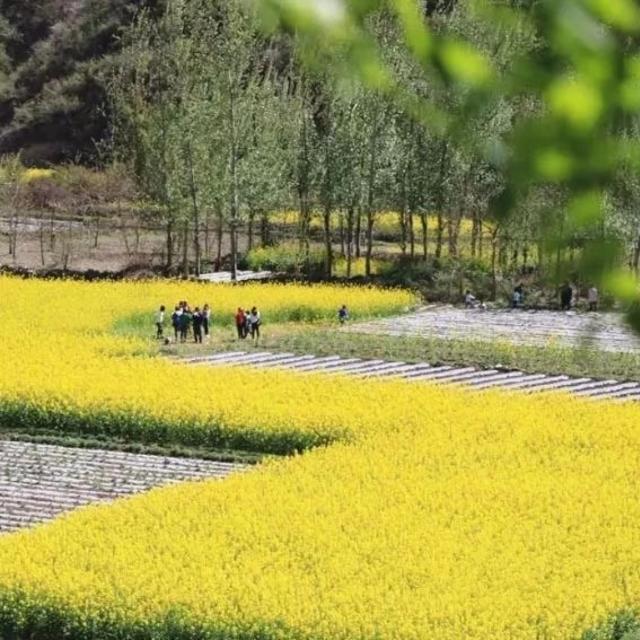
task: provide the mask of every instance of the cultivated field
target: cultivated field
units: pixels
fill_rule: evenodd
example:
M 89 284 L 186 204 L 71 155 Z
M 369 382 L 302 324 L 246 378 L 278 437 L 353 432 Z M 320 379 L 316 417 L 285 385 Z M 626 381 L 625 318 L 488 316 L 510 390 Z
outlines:
M 526 310 L 489 310 L 467 309 L 451 306 L 431 305 L 413 313 L 398 317 L 358 324 L 353 331 L 403 336 L 450 339 L 464 339 L 478 341 L 501 341 L 519 345 L 580 347 L 615 352 L 640 352 L 640 338 L 629 329 L 621 315 L 616 313 L 586 313 Z
M 109 501 L 157 486 L 191 479 L 222 478 L 243 467 L 236 464 L 125 453 L 116 451 L 90 450 L 0 440 L 0 533 L 46 521 L 72 509 L 91 503 Z
M 135 638 L 142 640 L 234 639 L 239 640 L 421 640 L 575 638 L 622 609 L 632 609 L 640 603 L 639 492 L 640 404 L 594 401 L 565 394 L 520 394 L 513 380 L 535 387 L 542 378 L 388 362 L 274 353 L 243 345 L 246 354 L 212 354 L 210 346 L 199 347 L 202 366 L 163 356 L 151 338 L 154 307 L 181 299 L 211 303 L 216 326 L 229 329 L 234 308 L 257 303 L 270 325 L 283 331 L 330 322 L 343 302 L 364 322 L 409 311 L 417 303 L 412 293 L 368 288 L 262 285 L 232 286 L 157 282 L 115 283 L 48 282 L 0 278 L 1 354 L 16 365 L 0 374 L 0 426 L 30 433 L 88 435 L 122 442 L 283 454 L 223 481 L 201 479 L 221 468 L 211 463 L 176 461 L 153 459 L 82 451 L 47 453 L 48 463 L 32 461 L 32 445 L 8 445 L 9 467 L 28 485 L 30 478 L 56 497 L 65 483 L 90 499 L 103 497 L 110 483 L 114 493 L 168 481 L 172 484 L 126 499 L 74 511 L 47 524 L 0 536 L 0 636 L 20 640 Z M 566 385 L 579 393 L 606 389 L 598 380 Z M 483 379 L 474 392 L 434 380 L 465 381 Z M 16 446 L 27 452 L 26 463 L 11 459 Z M 422 384 L 409 384 L 399 373 L 423 377 Z M 509 394 L 494 388 L 499 383 L 514 387 Z M 173 483 L 192 474 L 199 480 Z

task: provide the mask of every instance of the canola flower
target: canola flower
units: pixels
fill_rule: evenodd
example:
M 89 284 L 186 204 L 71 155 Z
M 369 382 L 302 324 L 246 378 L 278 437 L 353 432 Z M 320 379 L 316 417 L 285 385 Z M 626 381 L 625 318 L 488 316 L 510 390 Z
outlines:
M 397 236 L 401 234 L 400 213 L 396 211 L 383 211 L 375 213 L 375 231 L 387 236 Z M 295 210 L 286 210 L 273 213 L 270 217 L 273 223 L 292 226 L 299 224 L 299 212 Z M 323 231 L 323 217 L 321 213 L 316 213 L 311 216 L 310 228 L 315 231 Z M 473 222 L 468 218 L 462 218 L 460 225 L 460 233 L 464 235 L 471 235 Z M 427 229 L 429 233 L 435 232 L 438 226 L 436 213 L 430 213 L 427 217 Z M 419 214 L 414 214 L 414 226 L 417 234 L 421 234 L 421 220 Z M 335 232 L 340 228 L 339 218 L 336 211 L 332 218 L 332 227 Z
M 99 638 L 115 628 L 151 638 L 273 638 L 490 640 L 494 639 L 573 638 L 614 611 L 640 602 L 639 408 L 550 397 L 523 398 L 496 392 L 479 395 L 459 390 L 397 383 L 344 380 L 332 389 L 346 427 L 359 434 L 354 443 L 339 443 L 220 482 L 195 482 L 158 490 L 108 506 L 86 508 L 42 527 L 0 538 L 0 612 L 5 611 L 5 628 L 18 634 L 41 624 L 45 630 L 34 638 L 54 637 L 61 627 L 73 638 Z
M 0 278 L 0 350 L 5 364 L 0 379 L 0 418 L 4 422 L 115 433 L 133 439 L 243 445 L 277 452 L 330 444 L 223 481 L 181 484 L 104 506 L 81 509 L 46 525 L 0 538 L 0 637 L 41 640 L 57 637 L 91 640 L 107 637 L 163 639 L 228 638 L 360 640 L 575 638 L 614 611 L 640 603 L 640 429 L 640 406 L 587 402 L 559 395 L 527 397 L 497 392 L 478 394 L 452 388 L 251 370 L 247 386 L 247 371 L 225 368 L 191 368 L 146 354 L 144 341 L 110 333 L 118 318 L 148 311 L 151 302 L 218 292 L 219 308 L 236 306 L 248 288 L 183 288 L 183 284 L 45 282 Z M 298 303 L 323 312 L 353 290 L 259 289 L 252 295 L 263 308 L 270 303 L 285 318 Z M 375 299 L 367 312 L 378 313 L 412 301 L 407 293 L 356 290 Z
M 154 309 L 162 302 L 168 305 L 184 297 L 193 304 L 211 303 L 216 322 L 231 325 L 235 308 L 255 303 L 262 310 L 267 330 L 270 319 L 292 320 L 333 317 L 343 301 L 355 312 L 363 316 L 398 312 L 415 303 L 414 295 L 406 291 L 334 286 L 270 285 L 245 286 L 189 284 L 177 282 L 106 283 L 54 282 L 0 278 L 0 355 L 5 366 L 0 377 L 0 420 L 11 427 L 40 428 L 113 435 L 144 442 L 176 442 L 189 445 L 231 446 L 281 454 L 330 441 L 345 434 L 338 410 L 329 417 L 317 412 L 332 399 L 328 388 L 325 394 L 313 394 L 313 381 L 271 372 L 254 372 L 248 389 L 246 372 L 236 369 L 197 369 L 147 355 L 148 343 L 143 339 L 113 335 L 112 327 L 123 317 L 142 318 L 152 334 Z M 311 398 L 300 412 L 301 398 Z

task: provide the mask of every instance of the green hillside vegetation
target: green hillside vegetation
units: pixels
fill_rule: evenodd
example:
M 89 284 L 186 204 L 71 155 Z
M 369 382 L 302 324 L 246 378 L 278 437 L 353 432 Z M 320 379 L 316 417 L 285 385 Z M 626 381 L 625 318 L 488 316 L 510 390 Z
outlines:
M 109 127 L 108 99 L 105 89 L 114 64 L 113 59 L 119 48 L 123 30 L 129 26 L 142 6 L 157 7 L 156 0 L 37 0 L 26 2 L 3 0 L 0 6 L 0 153 L 15 153 L 22 150 L 22 160 L 28 164 L 40 164 L 72 160 L 91 164 L 100 160 L 100 142 L 104 139 Z

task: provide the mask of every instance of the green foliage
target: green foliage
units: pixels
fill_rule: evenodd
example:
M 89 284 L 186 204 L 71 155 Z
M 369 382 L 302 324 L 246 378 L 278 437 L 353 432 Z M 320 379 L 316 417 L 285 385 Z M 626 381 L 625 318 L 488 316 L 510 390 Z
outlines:
M 613 615 L 603 623 L 592 629 L 588 630 L 582 635 L 581 640 L 638 640 L 640 637 L 640 622 L 635 611 L 627 610 L 623 610 Z
M 155 7 L 157 0 L 98 0 L 58 2 L 54 0 L 37 0 L 28 3 L 4 2 L 0 7 L 0 123 L 3 133 L 0 149 L 2 153 L 22 151 L 23 159 L 30 164 L 38 164 L 81 159 L 86 162 L 97 162 L 101 159 L 95 144 L 107 135 L 109 125 L 107 107 L 106 82 L 113 69 L 113 54 L 118 50 L 123 29 L 129 26 L 135 13 L 143 6 Z
M 295 244 L 286 243 L 278 245 L 261 247 L 252 249 L 245 258 L 247 266 L 253 270 L 269 270 L 287 274 L 314 273 L 321 272 L 324 261 L 324 254 L 321 250 L 313 249 L 308 254 Z
M 269 29 L 280 23 L 299 32 L 309 51 L 340 52 L 335 58 L 341 69 L 387 99 L 464 154 L 487 163 L 500 177 L 500 186 L 492 199 L 492 212 L 499 224 L 514 224 L 528 196 L 541 188 L 557 188 L 562 194 L 554 218 L 562 223 L 550 225 L 554 236 L 568 242 L 567 228 L 590 231 L 579 270 L 584 277 L 609 286 L 619 297 L 629 302 L 637 299 L 637 287 L 617 272 L 623 249 L 618 239 L 603 238 L 604 202 L 622 169 L 637 166 L 637 142 L 629 144 L 629 123 L 636 121 L 639 104 L 632 88 L 637 81 L 637 51 L 638 11 L 634 3 L 579 0 L 542 0 L 531 7 L 507 9 L 502 3 L 459 3 L 450 29 L 440 29 L 442 22 L 419 14 L 417 4 L 404 0 L 336 3 L 332 11 L 318 13 L 311 4 L 301 1 L 268 0 L 264 16 Z M 371 28 L 369 19 L 389 9 L 404 38 L 402 56 L 413 65 L 414 75 L 411 79 L 398 73 L 378 35 Z M 477 127 L 494 109 L 512 111 L 512 126 L 492 130 L 487 138 Z M 492 52 L 488 46 L 492 40 L 498 45 Z

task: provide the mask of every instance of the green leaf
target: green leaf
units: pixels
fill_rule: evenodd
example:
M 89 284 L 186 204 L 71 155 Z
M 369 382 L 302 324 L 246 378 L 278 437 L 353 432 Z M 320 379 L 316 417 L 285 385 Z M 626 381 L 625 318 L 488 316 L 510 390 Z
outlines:
M 582 130 L 590 130 L 596 125 L 603 112 L 603 100 L 597 88 L 585 80 L 563 77 L 552 84 L 547 93 L 547 100 L 553 114 L 557 116 L 575 128 Z
M 474 87 L 482 87 L 488 85 L 493 77 L 492 67 L 488 59 L 470 45 L 459 41 L 448 40 L 441 43 L 439 55 L 444 69 L 454 81 Z
M 607 24 L 622 31 L 632 33 L 640 30 L 640 10 L 635 2 L 631 0 L 588 0 L 587 4 L 594 13 Z

